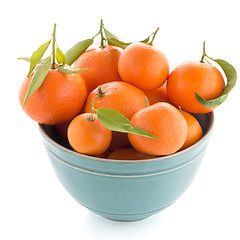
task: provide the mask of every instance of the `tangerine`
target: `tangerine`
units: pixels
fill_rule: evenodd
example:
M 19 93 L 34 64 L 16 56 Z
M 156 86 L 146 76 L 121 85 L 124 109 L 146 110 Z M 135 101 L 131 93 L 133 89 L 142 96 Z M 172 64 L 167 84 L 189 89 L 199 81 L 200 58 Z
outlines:
M 94 155 L 96 156 L 102 154 L 106 151 L 110 144 L 112 136 L 112 131 L 106 128 L 100 121 L 95 114 L 89 113 L 83 113 L 74 118 L 69 125 L 67 133 L 68 140 L 73 149 L 78 152 L 84 154 Z
M 155 156 L 152 156 L 144 154 L 135 150 L 136 149 L 130 148 L 120 148 L 115 150 L 111 153 L 109 154 L 108 159 L 123 160 L 137 160 L 148 159 L 155 158 Z
M 125 147 L 130 146 L 130 144 L 127 133 L 125 133 L 113 131 L 112 134 L 112 138 L 111 143 L 108 149 L 111 152 L 117 149 Z
M 216 107 L 206 107 L 200 104 L 195 96 L 195 92 L 197 93 L 206 100 L 216 99 L 222 92 L 224 88 L 224 80 L 222 75 L 218 69 L 215 66 L 200 62 L 186 62 L 181 64 L 172 71 L 169 76 L 167 82 L 167 92 L 171 103 L 177 107 L 179 106 L 183 109 L 189 112 L 194 113 L 207 113 L 212 111 Z
M 57 124 L 71 120 L 77 115 L 79 114 L 83 106 L 87 96 L 87 91 L 85 83 L 79 73 L 75 74 L 64 74 L 56 69 L 50 69 L 47 75 L 42 84 L 28 99 L 23 109 L 27 115 L 28 115 L 35 121 L 39 123 L 52 125 Z M 33 73 L 28 77 L 26 77 L 22 84 L 20 88 L 19 95 L 20 103 L 22 107 L 25 96 L 33 75 Z
M 82 68 L 88 68 L 87 70 L 80 73 L 84 80 L 87 86 L 88 94 L 97 87 L 102 84 L 113 81 L 122 81 L 118 71 L 118 63 L 120 55 L 123 49 L 115 46 L 107 45 L 108 46 L 91 49 L 83 53 L 76 61 L 73 68 L 77 69 Z
M 85 106 L 85 112 L 91 112 L 92 108 L 92 101 L 94 98 L 94 109 L 103 108 L 109 108 L 118 111 L 122 114 L 129 119 L 139 110 L 145 108 L 145 99 L 146 97 L 143 91 L 132 85 L 121 81 L 112 82 L 106 83 L 95 89 L 90 93 L 87 99 Z
M 187 137 L 184 144 L 181 148 L 180 150 L 186 149 L 188 147 L 192 145 L 198 141 L 203 136 L 203 132 L 201 126 L 195 117 L 189 113 L 183 110 L 181 111 L 187 123 L 188 130 Z
M 126 47 L 122 53 L 119 59 L 118 68 L 122 80 L 126 82 L 134 85 L 142 90 L 151 90 L 156 89 L 163 85 L 167 78 L 169 73 L 169 65 L 168 60 L 164 53 L 162 52 L 154 46 L 147 43 L 139 42 L 135 42 Z
M 128 134 L 130 142 L 136 150 L 145 154 L 158 156 L 163 155 L 168 155 L 174 153 L 180 149 L 183 145 L 186 139 L 187 135 L 187 125 L 186 121 L 184 117 L 177 108 L 168 103 L 160 102 L 155 104 L 141 110 L 135 113 L 131 120 L 131 125 L 142 128 L 149 132 L 160 139 L 160 140 L 150 138 L 133 134 Z
M 170 100 L 169 100 L 166 88 L 166 84 L 167 83 L 163 84 L 160 88 L 148 91 L 144 91 L 145 94 L 149 100 L 150 104 L 151 105 L 152 105 L 158 102 L 166 102 L 170 103 Z

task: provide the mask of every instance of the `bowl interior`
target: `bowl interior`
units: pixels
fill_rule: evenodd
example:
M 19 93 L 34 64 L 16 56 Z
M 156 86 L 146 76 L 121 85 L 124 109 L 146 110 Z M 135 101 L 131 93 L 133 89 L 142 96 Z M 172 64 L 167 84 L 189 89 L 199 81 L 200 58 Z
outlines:
M 58 144 L 62 147 L 74 152 L 76 155 L 76 153 L 70 145 L 67 140 L 62 138 L 58 133 L 54 125 L 51 125 L 39 124 L 40 128 L 40 132 L 41 130 L 43 134 L 48 136 L 51 140 Z M 198 121 L 200 124 L 202 128 L 203 132 L 203 136 L 202 138 L 206 136 L 211 130 L 213 126 L 214 118 L 213 112 L 205 114 L 192 114 Z

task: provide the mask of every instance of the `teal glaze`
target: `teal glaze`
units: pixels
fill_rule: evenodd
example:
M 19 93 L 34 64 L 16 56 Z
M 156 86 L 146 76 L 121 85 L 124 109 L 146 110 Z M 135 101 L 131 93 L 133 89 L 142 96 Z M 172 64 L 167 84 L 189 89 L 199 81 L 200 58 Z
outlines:
M 182 195 L 192 182 L 198 170 L 207 147 L 213 126 L 214 118 L 213 113 L 196 115 L 204 131 L 204 136 L 195 144 L 189 148 L 171 155 L 145 160 L 110 160 L 87 156 L 74 152 L 67 144 L 60 141 L 53 126 L 39 125 L 50 160 L 57 176 L 59 180 L 68 192 L 82 205 L 94 212 L 108 219 L 119 221 L 137 221 L 148 217 L 158 212 L 172 204 Z

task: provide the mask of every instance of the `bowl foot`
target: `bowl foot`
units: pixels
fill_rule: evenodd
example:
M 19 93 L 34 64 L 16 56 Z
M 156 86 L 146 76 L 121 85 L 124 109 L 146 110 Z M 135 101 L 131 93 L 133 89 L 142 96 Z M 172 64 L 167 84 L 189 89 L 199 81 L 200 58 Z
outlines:
M 141 214 L 112 214 L 100 212 L 94 210 L 90 210 L 93 212 L 109 220 L 121 222 L 133 222 L 143 220 L 161 211 L 162 209 L 158 210 L 153 212 Z

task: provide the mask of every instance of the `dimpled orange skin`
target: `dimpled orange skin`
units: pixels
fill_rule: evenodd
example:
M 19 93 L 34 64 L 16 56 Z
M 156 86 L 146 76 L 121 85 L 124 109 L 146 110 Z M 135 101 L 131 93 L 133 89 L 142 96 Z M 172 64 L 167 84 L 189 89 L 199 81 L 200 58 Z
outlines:
M 160 50 L 153 46 L 149 44 L 140 42 L 136 42 L 131 44 L 125 48 L 121 55 L 119 59 L 118 67 L 120 75 L 123 81 L 130 83 L 136 86 L 142 90 L 151 90 L 156 89 L 163 85 L 167 78 L 169 73 L 169 65 L 167 57 Z
M 141 153 L 132 148 L 120 148 L 115 150 L 111 153 L 109 154 L 108 159 L 123 160 L 139 160 L 155 158 L 155 156 L 152 156 Z
M 111 130 L 107 129 L 100 121 L 95 114 L 93 114 L 94 120 L 90 121 L 89 119 L 91 115 L 90 113 L 85 113 L 79 115 L 73 119 L 69 125 L 67 133 L 68 140 L 73 149 L 78 152 L 83 154 L 94 155 L 99 155 L 104 153 L 110 145 L 112 134 Z
M 50 69 L 49 72 L 41 86 L 28 98 L 25 105 L 23 109 L 27 115 L 28 115 L 35 121 L 39 123 L 52 125 L 57 124 L 71 120 L 77 115 L 79 114 L 83 106 L 87 96 L 87 91 L 85 83 L 81 76 L 79 74 L 64 74 L 60 72 L 56 69 Z M 26 77 L 20 88 L 19 97 L 21 106 L 22 106 L 26 93 L 33 75 L 32 73 L 27 79 Z
M 187 125 L 186 121 L 184 117 L 177 108 L 168 103 L 160 102 L 139 111 L 132 117 L 131 122 L 133 126 L 139 127 L 144 129 L 160 139 L 161 140 L 154 139 L 133 134 L 128 134 L 130 141 L 132 145 L 136 150 L 145 154 L 159 156 L 172 154 L 179 150 L 183 145 L 186 139 L 187 135 Z
M 160 87 L 160 88 L 153 90 L 148 91 L 144 91 L 144 92 L 148 99 L 150 103 L 150 105 L 152 105 L 158 102 L 166 102 L 170 103 L 170 98 L 169 100 L 166 88 L 166 82 L 165 84 Z
M 145 108 L 145 94 L 141 90 L 130 84 L 120 81 L 111 82 L 101 85 L 102 92 L 105 94 L 101 97 L 98 96 L 98 87 L 90 93 L 87 99 L 85 106 L 85 112 L 91 112 L 92 106 L 92 99 L 94 99 L 94 109 L 103 108 L 109 108 L 118 111 L 122 114 L 129 119 L 139 110 Z
M 97 48 L 91 49 L 83 53 L 76 61 L 73 68 L 77 69 L 80 68 L 88 68 L 87 70 L 80 73 L 84 80 L 87 86 L 88 94 L 98 86 L 105 83 L 113 81 L 122 81 L 118 71 L 118 61 L 121 53 L 124 49 L 114 46 L 109 45 L 103 48 L 99 47 Z
M 215 107 L 208 108 L 204 106 L 199 103 L 195 95 L 195 91 L 206 100 L 210 100 L 218 97 L 222 92 L 224 88 L 224 81 L 223 77 L 217 68 L 211 65 L 205 63 L 197 62 L 185 62 L 180 65 L 173 70 L 170 74 L 167 81 L 167 90 L 168 96 L 172 104 L 174 104 L 176 107 L 181 106 L 181 108 L 189 112 L 194 113 L 207 113 L 212 111 Z
M 184 144 L 181 148 L 180 150 L 186 149 L 188 147 L 192 145 L 198 141 L 199 140 L 200 140 L 203 135 L 203 132 L 201 126 L 195 117 L 193 116 L 189 113 L 183 110 L 182 109 L 182 113 L 185 118 L 186 122 L 187 122 L 188 130 L 187 138 Z

